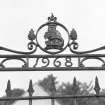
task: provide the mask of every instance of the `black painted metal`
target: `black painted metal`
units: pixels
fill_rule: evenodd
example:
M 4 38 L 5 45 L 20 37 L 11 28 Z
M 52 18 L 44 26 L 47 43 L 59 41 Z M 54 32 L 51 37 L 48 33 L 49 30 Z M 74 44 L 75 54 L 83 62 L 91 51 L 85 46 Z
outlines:
M 0 60 L 1 58 L 0 65 L 0 71 L 26 71 L 24 70 L 29 71 L 44 71 L 42 70 L 48 71 L 46 70 L 53 71 L 60 71 L 62 70 L 67 71 L 78 70 L 76 71 L 81 70 L 105 70 L 105 55 L 103 54 L 80 54 L 82 55 L 70 54 L 71 55 L 67 54 L 62 54 L 58 55 L 0 55 Z M 23 65 L 21 66 L 23 67 L 6 67 L 5 62 L 9 62 L 10 60 L 14 60 L 16 62 L 21 61 Z M 88 67 L 82 63 L 86 62 L 84 61 L 88 61 L 92 59 L 93 60 L 95 60 L 95 62 L 99 62 L 98 61 L 102 63 L 101 65 L 97 67 L 97 64 L 96 66 Z M 31 67 L 29 66 L 31 58 L 32 59 L 34 60 L 33 66 Z M 77 62 L 73 62 L 73 59 L 77 60 L 75 61 Z M 75 64 L 79 64 L 75 66 L 74 66 Z M 27 60 L 28 58 L 28 62 Z M 63 58 L 63 62 L 62 60 Z M 40 63 L 40 67 L 39 65 Z
M 48 17 L 48 22 L 40 26 L 36 32 L 36 34 L 35 35 L 33 29 L 31 29 L 29 33 L 28 38 L 30 41 L 27 46 L 30 51 L 26 52 L 21 51 L 17 51 L 7 48 L 0 46 L 0 50 L 5 51 L 11 52 L 11 54 L 5 54 L 7 55 L 0 54 L 0 71 L 3 72 L 17 71 L 20 72 L 25 71 L 23 72 L 30 71 L 86 71 L 84 70 L 88 71 L 105 70 L 105 54 L 92 54 L 95 53 L 97 51 L 105 50 L 105 46 L 91 50 L 87 51 L 77 51 L 78 47 L 78 43 L 76 42 L 77 38 L 77 33 L 74 28 L 70 33 L 69 33 L 68 29 L 62 24 L 58 22 L 57 23 L 57 18 L 53 16 L 53 13 L 51 17 Z M 43 99 L 52 99 L 52 105 L 54 105 L 54 99 L 60 99 L 69 98 L 73 98 L 75 102 L 74 102 L 76 105 L 76 99 L 79 98 L 84 98 L 101 97 L 105 97 L 105 95 L 100 95 L 100 88 L 97 77 L 96 76 L 94 91 L 95 89 L 96 94 L 95 95 L 87 96 L 81 96 L 77 95 L 71 96 L 54 96 L 56 95 L 48 96 L 32 96 L 34 91 L 32 85 L 32 80 L 30 80 L 29 88 L 28 89 L 29 97 L 9 97 L 11 89 L 11 85 L 9 80 L 8 82 L 6 92 L 6 93 L 8 97 L 6 98 L 0 98 L 0 101 L 15 100 L 29 100 L 29 105 L 32 105 L 32 100 Z M 45 46 L 44 47 L 42 46 L 41 45 L 38 40 L 39 31 L 46 26 L 48 26 L 48 28 L 45 32 L 43 37 Z M 21 67 L 7 67 L 5 64 L 5 62 L 9 62 L 11 60 L 15 60 L 15 62 L 21 61 L 22 63 Z M 97 65 L 93 66 L 88 66 L 83 63 L 92 59 L 102 64 L 98 66 Z M 67 38 L 67 42 L 65 45 L 65 41 L 62 35 L 63 34 L 59 32 L 57 28 L 58 26 L 62 28 L 65 32 L 66 30 Z M 37 50 L 38 47 L 44 54 L 40 55 L 36 54 Z M 34 61 L 33 65 L 31 67 L 30 64 L 30 60 L 33 59 Z M 66 55 L 64 52 L 66 49 L 70 49 L 69 50 Z M 73 59 L 77 60 L 75 61 L 77 62 L 73 62 Z M 46 40 L 47 38 L 47 42 Z
M 28 99 L 37 100 L 41 100 L 44 99 L 42 100 L 47 99 L 68 99 L 81 98 L 100 98 L 98 97 L 103 98 L 105 98 L 105 95 L 98 95 L 100 96 L 94 95 L 83 95 L 85 96 L 78 95 L 72 96 L 74 95 L 71 95 L 67 96 L 53 96 L 55 97 L 49 96 L 39 96 L 25 97 L 12 97 L 4 98 L 0 98 L 0 101 L 4 101 L 17 100 L 30 100 Z
M 75 95 L 65 95 L 61 96 L 59 95 L 55 95 L 54 91 L 55 92 L 56 92 L 55 89 L 57 87 L 53 87 L 52 89 L 53 93 L 51 96 L 33 96 L 33 94 L 35 90 L 33 88 L 32 80 L 30 80 L 29 85 L 29 87 L 27 91 L 28 91 L 29 95 L 30 96 L 18 97 L 11 97 L 11 93 L 10 95 L 11 91 L 11 83 L 9 79 L 8 81 L 6 91 L 6 93 L 7 97 L 4 97 L 0 98 L 0 101 L 4 101 L 19 100 L 29 100 L 29 105 L 32 105 L 32 100 L 42 100 L 51 99 L 52 105 L 54 105 L 55 99 L 74 99 L 74 103 L 76 104 L 76 100 L 80 98 L 89 98 L 87 99 L 92 98 L 97 98 L 98 102 L 99 100 L 99 98 L 105 98 L 105 95 L 100 95 L 100 86 L 99 85 L 97 75 L 95 79 L 95 84 L 94 89 L 96 94 L 90 95 L 78 95 L 74 93 Z M 76 87 L 75 89 L 76 85 L 76 80 L 74 77 L 74 82 L 73 87 L 74 85 L 73 89 L 74 87 L 74 92 L 76 91 Z M 52 83 L 53 85 L 53 81 L 52 79 Z

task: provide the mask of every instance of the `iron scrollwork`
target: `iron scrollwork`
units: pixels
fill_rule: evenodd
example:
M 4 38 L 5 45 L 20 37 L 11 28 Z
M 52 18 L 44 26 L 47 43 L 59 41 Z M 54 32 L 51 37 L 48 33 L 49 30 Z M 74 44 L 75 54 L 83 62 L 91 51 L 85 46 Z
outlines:
M 77 37 L 77 33 L 75 29 L 72 29 L 72 30 L 70 34 L 70 40 L 72 40 L 72 42 L 68 44 L 68 48 L 69 47 L 71 52 L 75 54 L 79 54 L 77 55 L 84 54 L 91 53 L 102 50 L 105 50 L 105 46 L 100 47 L 92 50 L 84 51 L 75 51 L 77 50 L 79 46 L 77 42 L 76 43 Z
M 70 34 L 70 38 L 72 41 L 72 42 L 68 44 L 68 48 L 69 47 L 71 52 L 75 54 L 79 54 L 77 55 L 84 54 L 91 53 L 102 50 L 105 50 L 105 46 L 100 47 L 92 50 L 84 51 L 75 51 L 77 50 L 79 45 L 78 44 L 76 41 L 77 39 L 77 31 L 76 33 L 75 29 L 72 29 L 71 33 Z
M 28 49 L 32 51 L 28 52 L 25 52 L 13 50 L 5 47 L 0 46 L 0 50 L 7 51 L 14 53 L 21 54 L 33 54 L 37 49 L 37 45 L 38 47 L 37 43 L 33 42 L 35 41 L 32 41 L 36 39 L 33 29 L 31 29 L 29 33 L 28 38 L 30 41 L 27 46 L 28 46 Z
M 69 39 L 69 32 L 66 27 L 62 24 L 58 22 L 57 23 L 57 19 L 52 13 L 51 17 L 48 17 L 48 22 L 44 24 L 39 27 L 36 33 L 36 38 L 39 48 L 43 51 L 49 54 L 57 54 L 62 52 L 68 47 Z M 41 43 L 40 44 L 38 40 L 39 32 L 46 26 L 48 26 L 48 28 L 46 32 L 45 32 L 43 37 L 45 42 L 45 47 L 43 47 L 42 48 Z M 66 44 L 64 45 L 65 42 L 63 37 L 62 36 L 62 35 L 59 30 L 55 29 L 59 26 L 60 27 L 66 32 L 67 37 L 66 41 L 67 40 Z M 55 51 L 50 51 L 52 50 L 57 50 Z
M 1 68 L 5 68 L 7 67 L 3 64 L 7 61 L 14 60 L 18 60 L 22 62 L 23 62 L 22 68 L 23 66 L 24 68 L 27 67 L 27 63 L 24 59 L 20 58 L 6 58 L 4 59 L 0 62 L 0 66 Z
M 0 55 L 0 69 L 1 69 L 5 68 L 4 62 L 8 60 L 8 61 L 13 59 L 22 61 L 24 64 L 22 68 L 23 70 L 25 67 L 25 70 L 29 68 L 33 70 L 34 69 L 38 68 L 40 70 L 42 66 L 44 69 L 48 68 L 59 69 L 67 69 L 73 70 L 84 69 L 105 69 L 105 55 L 103 54 L 88 54 L 90 53 L 97 52 L 95 51 L 105 50 L 105 46 L 91 50 L 85 51 L 78 51 L 79 43 L 78 45 L 77 38 L 77 33 L 75 29 L 73 28 L 70 33 L 67 28 L 62 24 L 57 21 L 57 17 L 56 17 L 52 14 L 49 18 L 48 16 L 48 21 L 40 26 L 35 33 L 33 29 L 30 30 L 28 36 L 29 42 L 27 45 L 29 51 L 27 52 L 21 51 L 17 51 L 7 48 L 0 46 L 0 50 L 7 51 L 17 54 L 15 55 L 11 55 L 11 58 L 10 55 L 3 55 L 5 56 Z M 103 63 L 101 67 L 100 68 L 92 67 L 89 68 L 84 65 L 83 62 L 89 59 L 96 59 L 102 62 Z M 42 51 L 43 54 L 44 52 L 44 55 L 36 55 L 33 53 L 37 53 L 37 48 Z M 74 67 L 75 63 L 74 65 L 72 58 L 73 59 L 76 58 L 78 63 L 78 65 Z M 27 64 L 30 63 L 30 58 L 33 58 L 34 60 L 34 64 Z M 68 54 L 63 54 L 65 50 L 68 50 L 69 48 L 69 50 Z M 24 59 L 25 57 L 26 61 Z M 32 67 L 29 66 L 32 65 Z M 2 59 L 3 57 L 3 61 Z
M 105 67 L 105 62 L 102 58 L 98 57 L 84 57 L 80 62 L 79 66 L 82 67 L 86 67 L 83 63 L 88 60 L 90 59 L 95 60 L 95 59 L 102 62 L 102 67 Z
M 30 41 L 27 46 L 29 51 L 30 52 L 17 51 L 7 48 L 0 46 L 0 50 L 8 51 L 13 53 L 22 54 L 32 54 L 36 52 L 38 46 L 42 51 L 44 51 L 45 53 L 52 54 L 58 54 L 62 52 L 68 47 L 73 54 L 79 54 L 77 55 L 91 53 L 96 51 L 105 50 L 105 46 L 102 46 L 102 47 L 87 51 L 77 51 L 78 47 L 78 43 L 76 42 L 77 38 L 77 33 L 75 29 L 71 29 L 73 30 L 69 33 L 68 29 L 62 24 L 57 21 L 57 17 L 54 17 L 53 13 L 50 18 L 49 16 L 48 18 L 48 22 L 44 24 L 43 24 L 37 29 L 36 34 L 34 34 L 34 30 L 32 29 L 29 31 L 28 38 Z M 39 33 L 44 27 L 46 27 L 47 25 L 47 30 L 45 30 L 45 32 L 39 37 Z M 44 47 L 42 46 L 40 42 L 39 43 L 40 38 L 41 36 L 44 42 Z M 65 34 L 66 36 L 66 40 L 63 34 L 65 33 L 61 33 L 58 27 L 59 27 L 67 34 Z M 38 41 L 38 36 L 39 38 L 39 39 Z
M 68 45 L 70 49 L 70 50 L 72 53 L 80 55 L 80 54 L 84 54 L 91 53 L 102 50 L 105 50 L 105 46 L 100 47 L 92 50 L 84 51 L 76 51 L 78 48 L 78 43 L 77 42 L 73 42 Z
M 46 65 L 42 66 L 42 67 L 46 67 L 49 66 L 50 61 L 49 58 L 42 58 L 42 63 Z

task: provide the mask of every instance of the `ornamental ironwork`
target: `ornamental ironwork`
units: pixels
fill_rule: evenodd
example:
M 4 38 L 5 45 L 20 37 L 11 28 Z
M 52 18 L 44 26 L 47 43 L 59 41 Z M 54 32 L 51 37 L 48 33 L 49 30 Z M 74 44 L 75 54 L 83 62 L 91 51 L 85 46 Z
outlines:
M 0 50 L 4 51 L 11 52 L 11 54 L 0 54 L 0 71 L 46 71 L 65 71 L 70 70 L 68 71 L 73 71 L 78 70 L 76 71 L 85 70 L 105 70 L 105 54 L 94 54 L 94 52 L 98 51 L 105 50 L 105 46 L 91 50 L 87 51 L 78 51 L 78 42 L 76 41 L 77 39 L 77 33 L 75 29 L 72 29 L 70 33 L 67 28 L 62 24 L 57 21 L 57 17 L 55 17 L 52 13 L 51 17 L 48 17 L 48 21 L 40 26 L 35 33 L 33 29 L 30 30 L 28 36 L 29 42 L 27 46 L 29 51 L 26 52 L 22 51 L 17 51 L 7 48 L 0 46 Z M 47 99 L 51 99 L 52 105 L 54 105 L 54 99 L 74 99 L 74 104 L 76 105 L 76 99 L 81 98 L 91 98 L 93 97 L 98 98 L 98 102 L 99 101 L 99 97 L 101 97 L 105 98 L 105 95 L 100 95 L 100 88 L 97 76 L 95 80 L 95 85 L 94 89 L 96 94 L 89 96 L 91 95 L 87 95 L 81 96 L 76 94 L 76 78 L 74 78 L 74 82 L 73 86 L 74 91 L 74 95 L 70 96 L 56 96 L 53 94 L 50 96 L 33 96 L 34 91 L 33 87 L 32 80 L 30 80 L 28 91 L 29 95 L 28 97 L 11 97 L 11 85 L 10 80 L 8 80 L 7 87 L 5 91 L 7 96 L 7 98 L 0 98 L 0 101 L 22 100 L 29 100 L 29 105 L 32 105 L 32 100 Z M 12 64 L 9 68 L 5 63 L 10 61 L 11 60 L 15 60 L 15 62 L 21 61 L 22 64 L 18 67 L 13 67 L 13 62 Z M 99 63 L 100 65 L 95 64 L 95 67 L 94 65 L 90 66 L 87 65 L 86 62 L 92 60 L 93 60 Z M 56 87 L 51 87 L 52 91 L 56 91 Z M 37 54 L 39 48 L 42 52 L 41 54 Z M 67 53 L 64 52 L 67 50 Z M 53 85 L 53 81 L 52 79 L 52 83 Z M 33 62 L 30 61 L 32 60 Z
M 33 29 L 30 30 L 28 36 L 29 42 L 27 46 L 29 51 L 26 52 L 22 51 L 17 51 L 7 48 L 0 46 L 0 50 L 11 52 L 11 54 L 7 54 L 7 55 L 0 54 L 0 71 L 19 71 L 17 70 L 24 71 L 38 71 L 47 70 L 51 71 L 58 70 L 81 70 L 105 70 L 105 54 L 94 54 L 94 52 L 102 50 L 105 50 L 105 46 L 91 50 L 87 51 L 78 51 L 77 33 L 75 29 L 73 29 L 69 32 L 67 28 L 62 24 L 57 21 L 57 17 L 55 17 L 52 13 L 51 17 L 48 17 L 48 21 L 40 26 L 35 33 Z M 21 67 L 7 67 L 5 63 L 5 62 L 9 62 L 11 60 L 16 60 L 16 62 L 21 61 L 22 63 Z M 93 60 L 96 62 L 99 62 L 99 65 L 91 66 L 87 66 L 86 62 Z M 40 55 L 35 53 L 39 52 L 38 51 L 39 48 L 42 51 Z M 33 59 L 33 64 L 31 61 L 31 67 L 30 64 L 30 60 Z M 74 59 L 76 59 L 75 63 L 74 60 Z M 66 52 L 68 53 L 65 53 Z
M 7 101 L 5 102 L 12 101 L 19 101 L 19 99 L 21 102 L 22 104 L 22 102 L 26 101 L 26 100 L 29 101 L 29 104 L 28 103 L 28 102 L 27 103 L 26 105 L 30 105 L 33 105 L 32 101 L 35 100 L 43 100 L 50 99 L 51 101 L 51 105 L 57 105 L 53 103 L 55 103 L 55 100 L 62 99 L 73 99 L 74 103 L 73 105 L 78 105 L 77 100 L 82 98 L 85 99 L 87 100 L 85 101 L 89 101 L 90 98 L 96 99 L 98 103 L 98 105 L 100 105 L 100 98 L 105 98 L 105 95 L 100 94 L 100 88 L 97 76 L 96 76 L 95 80 L 95 84 L 94 89 L 95 93 L 90 95 L 78 95 L 77 92 L 78 88 L 76 87 L 78 87 L 76 78 L 74 78 L 73 83 L 73 88 L 72 86 L 73 90 L 72 88 L 73 92 L 73 95 L 62 95 L 62 96 L 58 94 L 58 95 L 54 92 L 56 92 L 56 88 L 53 82 L 55 81 L 51 80 L 52 88 L 51 86 L 52 94 L 49 96 L 41 96 L 37 95 L 39 96 L 34 96 L 33 94 L 35 91 L 33 87 L 33 84 L 31 79 L 29 82 L 29 86 L 27 90 L 28 94 L 28 95 L 23 97 L 23 96 L 16 97 L 12 97 L 11 81 L 9 80 L 8 79 L 7 86 L 5 91 L 6 93 L 6 97 L 4 97 L 0 98 L 0 101 Z M 25 100 L 23 101 L 21 101 L 21 100 Z

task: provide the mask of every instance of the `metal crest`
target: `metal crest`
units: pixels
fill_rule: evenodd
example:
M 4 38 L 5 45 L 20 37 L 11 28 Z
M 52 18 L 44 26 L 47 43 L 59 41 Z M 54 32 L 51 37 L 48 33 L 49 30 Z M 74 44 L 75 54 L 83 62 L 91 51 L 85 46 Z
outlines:
M 91 50 L 85 51 L 77 51 L 78 47 L 78 43 L 76 42 L 77 38 L 77 33 L 75 29 L 72 29 L 70 33 L 67 28 L 62 24 L 58 22 L 57 21 L 57 16 L 56 18 L 53 14 L 49 17 L 48 18 L 48 22 L 44 24 L 42 24 L 37 30 L 35 34 L 33 29 L 32 29 L 29 31 L 28 38 L 30 41 L 27 46 L 30 51 L 26 52 L 21 51 L 17 51 L 7 48 L 0 46 L 0 50 L 8 51 L 11 52 L 19 54 L 32 54 L 36 52 L 37 51 L 37 47 L 38 47 L 43 51 L 46 53 L 51 54 L 58 54 L 62 52 L 67 48 L 71 49 L 70 50 L 70 53 L 76 54 L 78 55 L 90 53 L 97 51 L 104 50 L 105 48 L 105 46 L 102 46 L 102 47 Z M 43 30 L 44 27 L 46 29 L 42 32 L 39 32 Z
M 91 53 L 102 50 L 105 50 L 105 46 L 91 50 L 85 51 L 78 51 L 78 44 L 76 40 L 77 40 L 77 33 L 75 29 L 72 29 L 70 33 L 67 28 L 62 24 L 58 22 L 56 17 L 52 14 L 49 18 L 48 16 L 48 21 L 44 24 L 43 24 L 37 29 L 36 34 L 33 29 L 30 30 L 28 36 L 29 42 L 27 46 L 28 46 L 28 50 L 31 50 L 26 52 L 24 51 L 17 51 L 7 48 L 0 46 L 0 50 L 16 53 L 15 55 L 8 54 L 6 55 L 0 55 L 1 60 L 0 63 L 0 71 L 8 70 L 13 71 L 14 71 L 14 68 L 8 68 L 5 64 L 5 62 L 8 62 L 14 60 L 20 61 L 23 63 L 21 67 L 17 68 L 15 68 L 16 71 L 20 70 L 24 71 L 35 70 L 41 71 L 39 70 L 59 70 L 100 70 L 105 70 L 105 54 L 89 54 Z M 101 67 L 100 65 L 90 66 L 88 67 L 86 64 L 87 61 L 91 61 L 91 60 L 101 63 Z M 41 53 L 39 54 L 37 54 L 37 47 L 40 51 L 41 49 Z M 32 57 L 33 60 L 34 58 L 34 62 L 30 62 Z M 63 52 L 67 50 L 68 51 L 66 54 Z M 76 61 L 78 62 L 74 62 L 74 59 L 78 60 Z M 79 64 L 76 64 L 77 63 Z M 30 66 L 31 65 L 33 66 Z
M 4 55 L 0 54 L 0 72 L 3 71 L 3 72 L 10 71 L 79 71 L 84 70 L 88 71 L 95 70 L 105 70 L 105 54 L 88 54 L 90 53 L 97 52 L 95 51 L 105 50 L 105 46 L 91 50 L 85 51 L 77 51 L 78 49 L 78 43 L 76 42 L 77 38 L 77 33 L 75 29 L 72 29 L 70 33 L 69 32 L 67 28 L 62 24 L 58 22 L 57 23 L 57 19 L 52 13 L 51 17 L 48 17 L 48 19 L 47 23 L 41 25 L 35 33 L 33 29 L 30 30 L 28 36 L 29 42 L 27 46 L 30 51 L 26 52 L 21 51 L 17 51 L 7 48 L 0 46 L 0 50 L 11 52 L 16 54 L 13 55 L 11 54 Z M 31 79 L 29 83 L 28 94 L 30 94 L 26 97 L 11 97 L 12 93 L 11 84 L 10 80 L 8 80 L 7 87 L 5 91 L 7 97 L 1 97 L 0 100 L 8 102 L 9 101 L 11 102 L 17 100 L 29 100 L 29 105 L 30 105 L 34 104 L 32 102 L 33 100 L 46 99 L 51 99 L 51 105 L 54 105 L 55 99 L 74 99 L 74 104 L 76 105 L 78 101 L 78 99 L 83 98 L 86 100 L 90 98 L 97 98 L 98 101 L 97 101 L 100 105 L 100 98 L 105 98 L 105 95 L 102 95 L 100 89 L 101 89 L 98 81 L 98 77 L 96 76 L 94 89 L 95 93 L 96 94 L 90 95 L 78 95 L 78 87 L 76 78 L 74 78 L 73 83 L 72 90 L 73 88 L 73 95 L 64 95 L 60 96 L 59 94 L 55 94 L 56 90 L 56 86 L 52 86 L 51 88 L 52 94 L 49 96 L 33 96 L 34 90 L 32 81 Z M 5 64 L 10 60 L 15 60 L 16 62 L 21 61 L 22 65 L 21 65 L 14 67 L 14 61 L 13 62 L 11 67 L 9 67 Z M 86 61 L 91 61 L 89 60 L 94 60 L 95 66 L 93 65 L 86 65 Z M 34 54 L 37 52 L 37 48 L 38 48 L 46 54 Z M 66 54 L 60 54 L 68 48 L 69 50 L 70 51 Z M 53 79 L 50 81 L 52 85 L 54 85 L 54 81 Z M 99 65 L 95 64 L 98 63 Z
M 38 29 L 36 33 L 36 39 L 39 46 L 41 50 L 42 50 L 47 53 L 52 54 L 56 54 L 60 53 L 66 49 L 68 45 L 69 41 L 69 32 L 66 27 L 62 24 L 58 22 L 57 23 L 57 19 L 52 13 L 51 17 L 48 17 L 48 22 L 44 24 L 41 25 Z M 47 28 L 43 31 L 45 32 L 42 32 L 43 28 L 44 28 L 46 27 Z M 43 44 L 40 43 L 44 42 L 43 43 Z M 40 33 L 41 30 L 41 35 Z

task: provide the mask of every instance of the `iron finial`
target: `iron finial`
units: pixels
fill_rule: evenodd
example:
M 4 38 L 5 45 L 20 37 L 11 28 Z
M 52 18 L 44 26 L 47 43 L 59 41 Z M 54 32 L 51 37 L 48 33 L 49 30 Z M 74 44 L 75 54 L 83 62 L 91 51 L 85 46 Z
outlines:
M 78 86 L 76 77 L 74 77 L 73 82 L 73 86 L 72 87 L 74 96 L 76 94 L 77 94 L 79 86 L 78 88 Z
M 10 80 L 8 80 L 7 85 L 7 87 L 5 91 L 7 96 L 9 96 L 7 97 L 11 96 L 11 84 Z
M 36 36 L 35 38 L 34 30 L 32 28 L 29 32 L 28 37 L 28 39 L 32 41 L 35 40 Z
M 99 95 L 100 91 L 100 85 L 99 87 L 98 77 L 96 75 L 95 81 L 95 85 L 94 89 L 96 93 L 96 95 Z
M 34 92 L 32 80 L 30 80 L 29 85 L 28 91 L 29 95 L 29 96 L 33 96 L 32 95 Z
M 70 39 L 74 41 L 77 39 L 77 33 L 75 29 L 73 28 L 70 34 Z
M 57 18 L 57 17 L 54 16 L 52 12 L 50 17 L 48 17 L 48 21 L 51 22 L 56 22 Z

